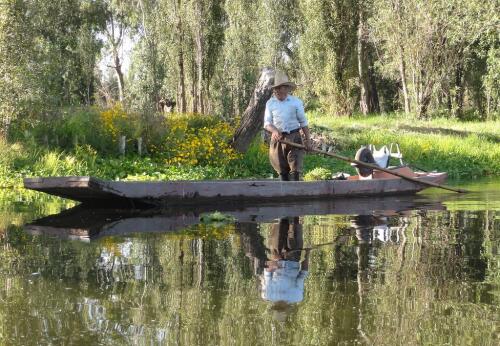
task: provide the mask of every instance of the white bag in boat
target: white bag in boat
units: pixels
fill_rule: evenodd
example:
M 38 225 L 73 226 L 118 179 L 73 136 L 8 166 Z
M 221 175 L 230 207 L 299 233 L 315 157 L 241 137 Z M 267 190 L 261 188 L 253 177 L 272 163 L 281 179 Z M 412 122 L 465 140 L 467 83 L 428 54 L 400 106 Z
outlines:
M 386 168 L 388 167 L 390 155 L 390 151 L 388 147 L 386 145 L 382 146 L 378 151 L 375 146 L 371 144 L 369 147 L 372 153 L 374 159 L 376 163 L 379 167 Z

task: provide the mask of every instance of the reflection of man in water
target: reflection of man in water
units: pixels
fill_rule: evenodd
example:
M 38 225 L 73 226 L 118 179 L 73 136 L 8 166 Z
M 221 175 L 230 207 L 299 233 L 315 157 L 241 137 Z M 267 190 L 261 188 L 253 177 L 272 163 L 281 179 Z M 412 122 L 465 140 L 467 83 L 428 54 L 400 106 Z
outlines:
M 303 232 L 302 227 L 297 217 L 292 219 L 291 223 L 289 219 L 281 219 L 279 224 L 274 224 L 272 228 L 269 240 L 270 260 L 267 261 L 264 270 L 264 274 L 261 279 L 262 289 L 262 298 L 272 302 L 276 302 L 283 301 L 289 303 L 296 303 L 303 300 L 304 288 L 304 281 L 308 273 L 308 264 L 309 250 L 306 250 L 304 261 L 300 262 L 301 254 L 301 250 L 303 247 Z
M 309 250 L 305 251 L 305 259 L 300 263 L 301 254 L 303 246 L 303 231 L 298 217 L 292 218 L 281 218 L 278 224 L 273 224 L 268 242 L 268 249 L 265 249 L 261 235 L 249 225 L 241 225 L 240 230 L 242 233 L 242 242 L 246 255 L 253 260 L 255 273 L 260 275 L 261 280 L 262 298 L 273 303 L 277 308 L 282 309 L 288 304 L 302 301 L 304 292 L 304 280 L 307 276 L 308 272 L 308 264 Z

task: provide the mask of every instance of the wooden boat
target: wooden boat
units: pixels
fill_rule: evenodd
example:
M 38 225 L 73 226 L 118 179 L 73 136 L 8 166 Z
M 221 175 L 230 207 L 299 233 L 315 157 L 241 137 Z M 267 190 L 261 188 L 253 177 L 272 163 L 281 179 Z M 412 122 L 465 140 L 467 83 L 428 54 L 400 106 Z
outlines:
M 190 205 L 230 203 L 283 201 L 317 199 L 324 199 L 366 196 L 379 196 L 401 194 L 415 194 L 428 186 L 404 179 L 382 172 L 376 172 L 373 179 L 361 179 L 357 176 L 351 176 L 348 180 L 304 181 L 294 181 L 286 182 L 274 180 L 231 180 L 185 181 L 137 182 L 127 181 L 107 181 L 88 176 L 74 177 L 25 178 L 24 183 L 25 188 L 81 202 L 92 207 L 127 207 L 134 208 L 157 207 L 168 207 L 182 205 Z M 439 184 L 446 179 L 447 173 L 415 173 L 403 166 L 404 174 L 409 174 L 417 180 Z
M 110 209 L 89 209 L 80 205 L 57 214 L 41 218 L 23 226 L 26 232 L 33 235 L 55 236 L 63 239 L 87 241 L 108 236 L 122 236 L 137 233 L 158 233 L 180 231 L 201 222 L 200 217 L 206 213 L 218 211 L 230 216 L 239 224 L 246 223 L 259 223 L 274 222 L 280 218 L 310 215 L 346 215 L 405 216 L 413 210 L 444 210 L 444 206 L 439 200 L 409 195 L 411 196 L 399 196 L 335 199 L 326 199 L 302 202 L 270 203 L 263 205 L 255 205 L 243 206 L 237 203 L 216 206 L 206 205 L 164 209 L 150 209 L 144 210 L 124 209 L 120 210 Z

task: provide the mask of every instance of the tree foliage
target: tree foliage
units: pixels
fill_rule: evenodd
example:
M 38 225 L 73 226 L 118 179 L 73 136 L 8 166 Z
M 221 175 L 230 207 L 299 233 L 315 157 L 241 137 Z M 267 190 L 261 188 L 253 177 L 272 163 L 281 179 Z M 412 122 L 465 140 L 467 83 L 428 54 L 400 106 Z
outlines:
M 96 34 L 103 28 L 104 18 L 101 14 L 100 2 L 87 0 L 55 1 L 35 0 L 31 1 L 11 0 L 2 0 L 0 16 L 0 69 L 3 77 L 0 86 L 0 110 L 4 125 L 8 124 L 13 117 L 22 116 L 47 118 L 55 107 L 72 104 L 89 104 L 93 102 L 96 82 L 94 73 L 97 55 L 100 49 L 101 43 Z
M 384 110 L 400 109 L 424 117 L 442 114 L 458 117 L 494 118 L 498 114 L 500 98 L 498 90 L 500 6 L 497 1 L 421 0 L 256 0 L 94 0 L 0 0 L 0 70 L 2 77 L 0 88 L 0 111 L 3 129 L 18 115 L 44 119 L 59 106 L 94 103 L 98 86 L 112 83 L 119 91 L 107 93 L 108 103 L 118 98 L 127 106 L 150 114 L 156 111 L 158 100 L 169 99 L 180 112 L 219 114 L 232 118 L 242 113 L 249 101 L 260 70 L 265 67 L 282 69 L 301 85 L 297 92 L 310 108 L 320 108 L 325 112 L 336 115 L 377 112 L 379 107 Z M 111 80 L 97 74 L 100 62 L 107 55 L 111 55 Z M 129 41 L 131 56 L 123 55 L 125 32 Z M 124 60 L 131 60 L 130 68 L 124 68 Z

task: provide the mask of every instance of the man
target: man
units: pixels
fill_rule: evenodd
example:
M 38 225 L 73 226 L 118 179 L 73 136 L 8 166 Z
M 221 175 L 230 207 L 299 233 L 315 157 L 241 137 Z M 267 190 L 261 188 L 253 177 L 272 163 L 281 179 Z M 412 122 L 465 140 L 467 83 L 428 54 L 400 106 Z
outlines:
M 264 120 L 264 128 L 271 133 L 271 137 L 269 153 L 270 161 L 273 167 L 279 175 L 282 181 L 299 181 L 303 166 L 304 150 L 293 147 L 280 142 L 281 139 L 300 144 L 304 144 L 307 150 L 311 149 L 310 135 L 302 101 L 300 99 L 289 94 L 297 86 L 292 82 L 290 82 L 285 74 L 279 71 L 276 71 L 273 89 L 273 95 L 266 105 Z M 301 132 L 305 139 L 305 143 L 302 142 Z

